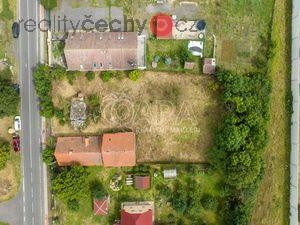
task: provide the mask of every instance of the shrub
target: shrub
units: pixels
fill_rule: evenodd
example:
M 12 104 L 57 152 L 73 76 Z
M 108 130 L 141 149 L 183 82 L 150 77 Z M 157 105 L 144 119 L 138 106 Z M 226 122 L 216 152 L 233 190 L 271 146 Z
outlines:
M 57 0 L 41 0 L 41 4 L 45 7 L 45 9 L 51 10 L 55 8 L 56 6 L 57 8 Z
M 99 120 L 101 115 L 100 106 L 100 99 L 98 95 L 94 94 L 92 95 L 90 95 L 87 100 L 87 104 L 89 116 L 91 116 L 92 119 L 94 123 L 97 123 Z
M 128 76 L 130 80 L 135 81 L 137 81 L 140 77 L 142 73 L 140 70 L 132 70 L 134 71 L 130 71 Z
M 100 73 L 100 77 L 103 81 L 104 82 L 108 82 L 113 76 L 113 72 L 111 71 L 104 71 Z
M 90 188 L 92 195 L 92 197 L 97 199 L 101 199 L 107 195 L 107 192 L 104 187 L 102 183 L 97 180 L 95 180 L 90 183 Z
M 74 199 L 70 200 L 67 202 L 67 204 L 68 209 L 70 209 L 72 211 L 77 212 L 79 209 L 79 204 L 78 200 Z
M 188 195 L 187 188 L 185 184 L 178 181 L 177 181 L 175 185 L 175 190 L 173 194 L 172 203 L 172 205 L 176 211 L 180 213 L 184 213 L 186 211 L 187 207 L 188 199 Z
M 81 75 L 80 74 L 80 72 L 78 71 L 67 71 L 67 76 L 68 82 L 72 85 L 73 85 L 75 80 L 76 80 L 77 76 Z
M 57 58 L 63 57 L 61 56 L 65 53 L 64 52 L 65 43 L 61 41 L 62 42 L 60 42 L 54 46 L 53 51 L 53 55 L 56 59 Z
M 192 56 L 187 47 L 188 46 L 182 46 L 180 47 L 179 47 L 176 53 L 176 57 L 178 58 L 180 63 L 182 67 L 184 67 L 184 63 L 187 61 L 190 61 L 192 58 Z
M 10 146 L 8 143 L 4 142 L 0 143 L 0 170 L 4 169 L 9 158 L 10 152 L 11 147 Z
M 85 75 L 88 81 L 92 81 L 95 77 L 95 73 L 93 71 L 89 71 L 85 73 Z
M 52 165 L 55 161 L 54 152 L 55 151 L 54 148 L 50 148 L 48 145 L 44 150 L 42 154 L 42 158 L 44 163 L 48 166 Z
M 201 203 L 204 208 L 208 210 L 213 210 L 215 211 L 217 209 L 218 205 L 218 200 L 214 197 L 210 195 L 206 194 L 201 198 Z

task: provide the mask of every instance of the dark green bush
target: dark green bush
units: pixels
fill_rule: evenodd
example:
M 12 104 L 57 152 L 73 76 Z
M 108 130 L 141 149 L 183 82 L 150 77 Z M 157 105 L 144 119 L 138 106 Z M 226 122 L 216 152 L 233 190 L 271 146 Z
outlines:
M 85 75 L 88 81 L 92 81 L 95 77 L 95 73 L 93 71 L 89 71 L 85 73 Z
M 10 154 L 10 150 L 11 148 L 9 143 L 5 142 L 1 142 L 0 145 L 0 170 L 4 169 L 9 158 Z
M 103 81 L 104 82 L 108 82 L 114 75 L 112 71 L 104 71 L 100 73 L 100 77 Z
M 201 203 L 204 208 L 208 210 L 212 210 L 215 211 L 217 209 L 218 205 L 218 200 L 213 196 L 208 194 L 204 194 L 206 195 L 203 195 L 201 199 Z
M 55 8 L 56 6 L 57 8 L 57 0 L 41 0 L 41 4 L 45 7 L 45 9 L 51 10 Z

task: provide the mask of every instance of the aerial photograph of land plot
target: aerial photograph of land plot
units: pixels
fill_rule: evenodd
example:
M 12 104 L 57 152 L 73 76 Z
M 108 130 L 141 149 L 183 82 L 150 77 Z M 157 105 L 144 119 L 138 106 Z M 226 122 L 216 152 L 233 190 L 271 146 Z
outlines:
M 64 0 L 28 0 L 16 1 L 0 0 L 0 225 L 295 225 L 299 223 L 298 201 L 299 121 L 299 88 L 300 2 L 296 0 Z

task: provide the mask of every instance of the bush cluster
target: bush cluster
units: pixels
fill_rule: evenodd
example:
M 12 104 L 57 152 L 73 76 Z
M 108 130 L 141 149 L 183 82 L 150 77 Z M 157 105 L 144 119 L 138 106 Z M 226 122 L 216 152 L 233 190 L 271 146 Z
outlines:
M 270 77 L 259 72 L 243 75 L 227 71 L 217 73 L 217 79 L 222 91 L 221 96 L 221 100 L 224 110 L 222 124 L 217 131 L 215 141 L 215 146 L 211 153 L 211 160 L 214 166 L 223 172 L 225 179 L 225 184 L 230 190 L 227 197 L 228 209 L 224 211 L 224 215 L 227 219 L 227 223 L 233 225 L 247 225 L 250 219 L 254 196 L 263 173 L 264 163 L 262 158 L 268 139 L 267 127 L 269 119 L 269 104 L 271 89 L 271 84 Z
M 5 167 L 10 155 L 10 150 L 11 148 L 9 143 L 5 142 L 1 142 L 0 145 L 0 170 L 4 169 L 4 167 Z

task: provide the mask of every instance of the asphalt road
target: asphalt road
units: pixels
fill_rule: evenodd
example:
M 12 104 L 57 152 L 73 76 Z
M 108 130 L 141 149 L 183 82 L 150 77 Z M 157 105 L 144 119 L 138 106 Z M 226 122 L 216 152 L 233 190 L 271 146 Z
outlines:
M 19 40 L 19 76 L 20 82 L 21 104 L 22 132 L 21 138 L 22 160 L 23 177 L 22 186 L 22 207 L 20 217 L 22 214 L 22 225 L 43 225 L 45 220 L 44 218 L 43 183 L 43 166 L 41 158 L 41 149 L 40 139 L 41 135 L 40 125 L 41 121 L 38 108 L 38 101 L 34 87 L 32 73 L 39 60 L 39 42 L 38 31 L 30 32 L 24 30 L 24 21 L 21 25 L 21 30 Z M 38 0 L 19 0 L 19 19 L 26 21 L 26 20 L 31 19 L 38 21 L 39 13 L 39 5 Z

